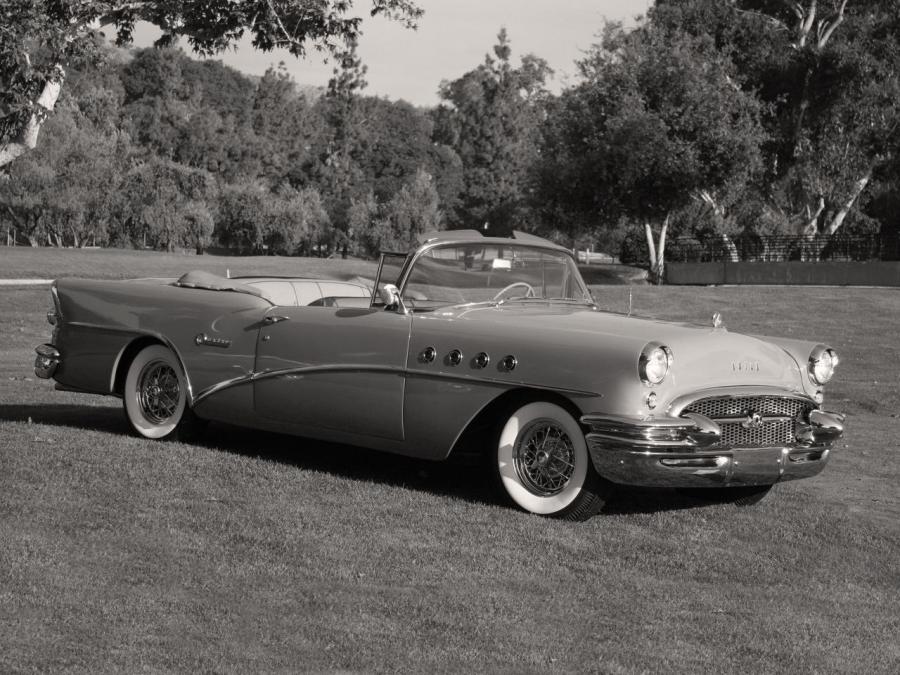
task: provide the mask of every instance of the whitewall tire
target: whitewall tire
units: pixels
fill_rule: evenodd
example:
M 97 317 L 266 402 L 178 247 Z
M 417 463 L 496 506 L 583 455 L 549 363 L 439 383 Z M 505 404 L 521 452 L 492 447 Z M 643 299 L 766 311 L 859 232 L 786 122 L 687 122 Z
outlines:
M 189 411 L 187 407 L 187 384 L 179 363 L 172 351 L 161 345 L 151 345 L 140 351 L 130 365 L 126 376 L 123 394 L 125 412 L 131 426 L 138 435 L 151 439 L 160 439 L 172 436 Z
M 553 403 L 539 401 L 524 404 L 513 411 L 500 429 L 496 447 L 494 467 L 501 487 L 512 502 L 525 511 L 541 515 L 559 517 L 574 520 L 583 520 L 593 515 L 602 508 L 610 486 L 597 475 L 590 458 L 583 431 L 575 419 L 563 408 Z

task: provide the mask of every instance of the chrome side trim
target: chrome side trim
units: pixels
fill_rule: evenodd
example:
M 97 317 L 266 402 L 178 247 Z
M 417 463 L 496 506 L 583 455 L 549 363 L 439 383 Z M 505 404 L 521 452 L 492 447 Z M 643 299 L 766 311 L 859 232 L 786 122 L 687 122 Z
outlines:
M 113 363 L 110 375 L 109 388 L 109 393 L 113 395 L 115 394 L 115 382 L 121 360 L 130 343 L 123 346 L 119 351 Z
M 211 386 L 203 390 L 193 398 L 193 406 L 197 405 L 207 398 L 219 392 L 232 387 L 251 382 L 254 380 L 254 374 L 252 373 L 247 375 L 241 376 L 226 380 Z
M 205 389 L 192 398 L 192 404 L 196 405 L 210 396 L 229 388 L 251 382 L 294 375 L 305 375 L 323 373 L 360 373 L 364 372 L 394 374 L 406 377 L 419 377 L 427 379 L 451 380 L 477 384 L 505 387 L 520 387 L 542 389 L 565 394 L 600 398 L 602 394 L 595 392 L 533 384 L 522 381 L 483 377 L 461 374 L 430 372 L 402 367 L 369 365 L 324 364 L 252 373 L 220 382 Z
M 731 386 L 706 389 L 692 392 L 674 399 L 667 408 L 667 413 L 677 418 L 685 408 L 696 401 L 709 398 L 727 398 L 760 397 L 771 396 L 781 398 L 803 400 L 814 406 L 817 405 L 813 398 L 801 390 L 788 390 L 778 387 L 749 385 L 751 386 Z
M 405 374 L 408 376 L 460 381 L 477 384 L 485 384 L 506 387 L 518 387 L 547 390 L 570 395 L 600 398 L 604 395 L 598 392 L 589 391 L 531 383 L 519 380 L 511 380 L 498 378 L 482 377 L 472 375 L 436 372 L 428 372 L 420 370 L 406 369 Z

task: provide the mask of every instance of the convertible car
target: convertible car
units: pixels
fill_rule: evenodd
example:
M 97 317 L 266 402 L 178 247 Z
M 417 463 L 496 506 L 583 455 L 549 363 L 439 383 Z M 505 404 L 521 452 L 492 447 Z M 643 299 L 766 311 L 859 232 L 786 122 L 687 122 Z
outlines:
M 843 430 L 843 416 L 822 409 L 823 391 L 839 360 L 833 348 L 814 342 L 747 336 L 728 332 L 717 315 L 708 326 L 669 323 L 598 310 L 569 251 L 543 239 L 515 232 L 512 238 L 490 238 L 473 231 L 447 231 L 423 237 L 420 248 L 409 254 L 383 254 L 374 287 L 322 280 L 265 278 L 226 279 L 205 273 L 189 273 L 179 279 L 108 281 L 60 279 L 52 286 L 52 342 L 37 347 L 36 375 L 56 380 L 57 389 L 119 396 L 133 431 L 150 439 L 172 437 L 217 421 L 437 460 L 459 453 L 481 452 L 489 471 L 510 501 L 528 512 L 576 520 L 590 517 L 621 486 L 676 487 L 747 504 L 759 500 L 775 483 L 820 473 Z

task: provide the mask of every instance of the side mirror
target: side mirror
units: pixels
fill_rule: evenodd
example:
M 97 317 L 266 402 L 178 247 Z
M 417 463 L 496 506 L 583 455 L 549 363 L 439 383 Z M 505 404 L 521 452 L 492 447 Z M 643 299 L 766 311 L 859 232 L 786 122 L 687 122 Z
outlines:
M 385 284 L 380 290 L 380 299 L 384 304 L 386 309 L 391 310 L 391 309 L 400 311 L 400 313 L 406 313 L 406 309 L 402 301 L 399 289 L 394 284 Z

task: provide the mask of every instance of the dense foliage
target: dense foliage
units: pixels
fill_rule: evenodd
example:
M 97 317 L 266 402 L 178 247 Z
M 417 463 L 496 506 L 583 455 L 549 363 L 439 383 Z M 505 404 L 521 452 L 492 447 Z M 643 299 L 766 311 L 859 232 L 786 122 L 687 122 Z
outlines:
M 0 185 L 0 224 L 35 244 L 144 246 L 164 249 L 226 246 L 243 252 L 374 255 L 379 249 L 406 249 L 423 230 L 466 226 L 497 235 L 515 229 L 537 231 L 574 246 L 592 244 L 663 271 L 667 236 L 714 243 L 736 258 L 748 240 L 765 257 L 767 236 L 792 234 L 822 242 L 836 233 L 897 232 L 900 164 L 900 15 L 893 0 L 803 0 L 794 4 L 761 0 L 658 0 L 637 26 L 599 25 L 598 41 L 578 64 L 580 78 L 556 96 L 545 88 L 551 71 L 540 57 L 528 54 L 515 64 L 505 30 L 480 65 L 439 87 L 441 105 L 429 110 L 365 95 L 365 67 L 355 52 L 358 19 L 348 18 L 346 2 L 314 3 L 320 12 L 288 40 L 267 8 L 285 12 L 307 4 L 300 0 L 229 2 L 228 12 L 209 19 L 197 13 L 204 3 L 13 0 L 0 11 L 4 25 L 16 21 L 0 39 L 0 69 L 7 84 L 0 96 L 0 155 L 7 154 L 30 124 L 41 126 L 41 143 L 7 161 Z M 198 61 L 165 44 L 182 35 L 200 53 L 214 53 L 244 32 L 251 34 L 258 48 L 324 49 L 336 58 L 335 75 L 326 89 L 300 88 L 280 67 L 252 79 L 214 61 Z M 135 19 L 152 19 L 164 29 L 161 48 L 127 51 L 103 46 L 90 26 L 104 12 L 126 42 Z M 411 22 L 420 12 L 403 0 L 375 0 L 371 9 Z M 41 101 L 49 83 L 66 82 L 51 115 Z
M 183 247 L 202 249 L 215 244 L 247 252 L 327 254 L 336 250 L 375 253 L 383 244 L 405 249 L 424 228 L 435 229 L 445 222 L 438 203 L 454 204 L 461 182 L 460 160 L 451 148 L 434 143 L 430 115 L 405 103 L 334 92 L 302 92 L 281 70 L 271 70 L 255 81 L 217 62 L 193 60 L 178 49 L 165 48 L 111 53 L 104 66 L 72 73 L 54 114 L 46 120 L 38 146 L 12 163 L 0 185 L 3 222 L 34 244 L 144 246 L 170 250 Z

